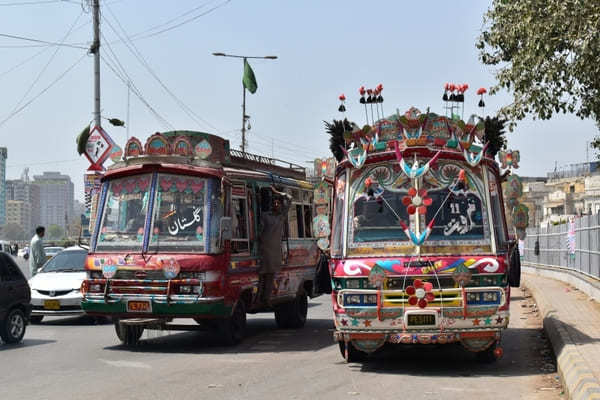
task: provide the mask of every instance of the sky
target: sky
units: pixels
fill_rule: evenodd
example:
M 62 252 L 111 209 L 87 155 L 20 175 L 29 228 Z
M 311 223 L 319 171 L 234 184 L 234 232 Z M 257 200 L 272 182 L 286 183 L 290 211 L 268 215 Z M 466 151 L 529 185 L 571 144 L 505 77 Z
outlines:
M 214 133 L 229 139 L 236 149 L 240 143 L 243 60 L 212 56 L 213 52 L 259 56 L 276 55 L 278 60 L 251 60 L 258 84 L 257 93 L 247 95 L 247 114 L 251 116 L 247 151 L 272 156 L 310 167 L 309 160 L 330 155 L 323 121 L 340 119 L 338 95 L 346 94 L 347 117 L 361 126 L 366 123 L 357 88 L 383 83 L 384 113 L 404 112 L 411 106 L 441 114 L 443 86 L 446 82 L 469 83 L 465 104 L 465 119 L 472 113 L 481 114 L 475 89 L 494 85 L 493 69 L 479 63 L 475 41 L 482 27 L 483 15 L 492 1 L 457 0 L 452 2 L 424 1 L 303 0 L 299 1 L 261 0 L 100 0 L 102 10 L 101 35 L 101 106 L 103 118 L 122 118 L 128 127 L 113 127 L 103 120 L 103 127 L 119 145 L 124 146 L 128 134 L 144 140 L 156 131 L 188 129 Z M 26 166 L 31 176 L 50 170 L 70 175 L 75 185 L 75 199 L 83 200 L 83 174 L 90 163 L 76 152 L 75 137 L 93 118 L 93 57 L 86 52 L 92 40 L 92 16 L 86 0 L 0 0 L 0 34 L 31 38 L 69 46 L 48 45 L 0 36 L 0 146 L 8 148 L 7 179 L 18 178 Z M 508 136 L 509 148 L 521 150 L 521 176 L 544 176 L 555 168 L 596 158 L 592 150 L 586 152 L 587 144 L 598 132 L 593 121 L 561 114 L 548 121 L 522 120 Z M 508 93 L 486 98 L 485 115 L 492 115 L 511 100 Z M 128 80 L 135 89 L 128 91 Z

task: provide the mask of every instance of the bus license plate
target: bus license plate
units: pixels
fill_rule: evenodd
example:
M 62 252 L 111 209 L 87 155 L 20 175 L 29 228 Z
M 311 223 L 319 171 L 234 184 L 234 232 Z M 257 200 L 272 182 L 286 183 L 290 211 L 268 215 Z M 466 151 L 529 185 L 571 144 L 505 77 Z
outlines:
M 58 300 L 45 300 L 44 303 L 44 309 L 51 310 L 59 310 L 60 308 L 60 301 Z
M 407 317 L 407 326 L 435 326 L 435 314 L 409 314 Z
M 148 313 L 152 312 L 151 302 L 149 301 L 141 301 L 138 300 L 134 301 L 128 301 L 127 304 L 127 312 L 140 313 Z

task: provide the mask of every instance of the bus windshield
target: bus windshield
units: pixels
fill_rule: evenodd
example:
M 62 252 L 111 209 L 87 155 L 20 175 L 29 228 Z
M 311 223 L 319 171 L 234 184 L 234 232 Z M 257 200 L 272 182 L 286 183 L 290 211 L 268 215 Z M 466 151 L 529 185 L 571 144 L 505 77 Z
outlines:
M 166 250 L 203 252 L 205 248 L 204 232 L 205 222 L 205 208 L 206 180 L 198 177 L 181 176 L 166 174 L 159 174 L 158 179 L 156 200 L 154 204 L 152 234 L 150 244 L 150 250 Z
M 218 223 L 218 218 L 222 213 L 220 194 L 214 180 L 191 176 L 158 173 L 155 177 L 156 183 L 153 188 L 152 182 L 153 178 L 152 173 L 110 180 L 109 184 L 95 250 L 100 251 L 143 251 L 144 239 L 147 235 L 148 250 L 154 252 L 162 251 L 171 252 L 179 251 L 201 253 L 206 252 L 208 247 L 214 249 L 217 243 L 215 237 L 218 232 L 218 227 L 207 228 L 209 221 L 209 213 L 217 216 L 212 224 Z M 207 197 L 212 192 L 212 199 Z
M 355 177 L 351 183 L 348 231 L 349 246 L 359 246 L 366 242 L 391 242 L 409 245 L 409 240 L 404 231 L 403 226 L 410 226 L 411 230 L 416 231 L 414 214 L 419 213 L 425 214 L 427 224 L 433 219 L 432 231 L 428 239 L 428 245 L 447 245 L 459 241 L 464 244 L 480 244 L 489 243 L 489 231 L 486 200 L 481 168 L 466 168 L 460 161 L 438 161 L 438 167 L 429 171 L 419 182 L 419 186 L 415 188 L 415 181 L 390 165 L 375 165 L 365 168 L 363 173 Z M 457 177 L 461 169 L 466 170 L 466 182 L 458 181 Z M 364 181 L 370 177 L 371 184 L 367 187 Z M 426 224 L 418 227 L 420 231 L 424 231 Z
M 142 247 L 146 217 L 149 205 L 151 174 L 145 174 L 136 176 L 121 178 L 110 181 L 104 207 L 104 211 L 97 240 L 96 250 L 132 250 L 141 251 Z

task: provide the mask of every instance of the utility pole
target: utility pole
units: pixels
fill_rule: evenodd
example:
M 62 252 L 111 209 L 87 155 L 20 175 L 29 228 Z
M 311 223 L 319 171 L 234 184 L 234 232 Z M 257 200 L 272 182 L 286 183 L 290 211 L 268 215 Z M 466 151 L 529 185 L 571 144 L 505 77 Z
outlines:
M 93 16 L 93 29 L 94 37 L 90 52 L 94 54 L 94 122 L 96 127 L 101 127 L 100 90 L 100 6 L 99 4 L 100 0 L 92 0 Z

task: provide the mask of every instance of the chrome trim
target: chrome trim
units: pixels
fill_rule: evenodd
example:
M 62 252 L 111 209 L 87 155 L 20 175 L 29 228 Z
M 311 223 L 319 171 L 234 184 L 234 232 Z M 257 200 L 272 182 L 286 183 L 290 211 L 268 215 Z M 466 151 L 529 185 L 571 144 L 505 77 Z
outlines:
M 88 294 L 84 297 L 84 301 L 114 303 L 132 300 L 145 300 L 160 304 L 168 304 L 172 303 L 187 304 L 211 303 L 225 300 L 223 296 L 213 297 L 200 297 L 196 295 L 170 295 L 167 300 L 167 295 L 152 295 L 150 296 L 146 294 L 111 294 L 106 297 L 102 294 Z

